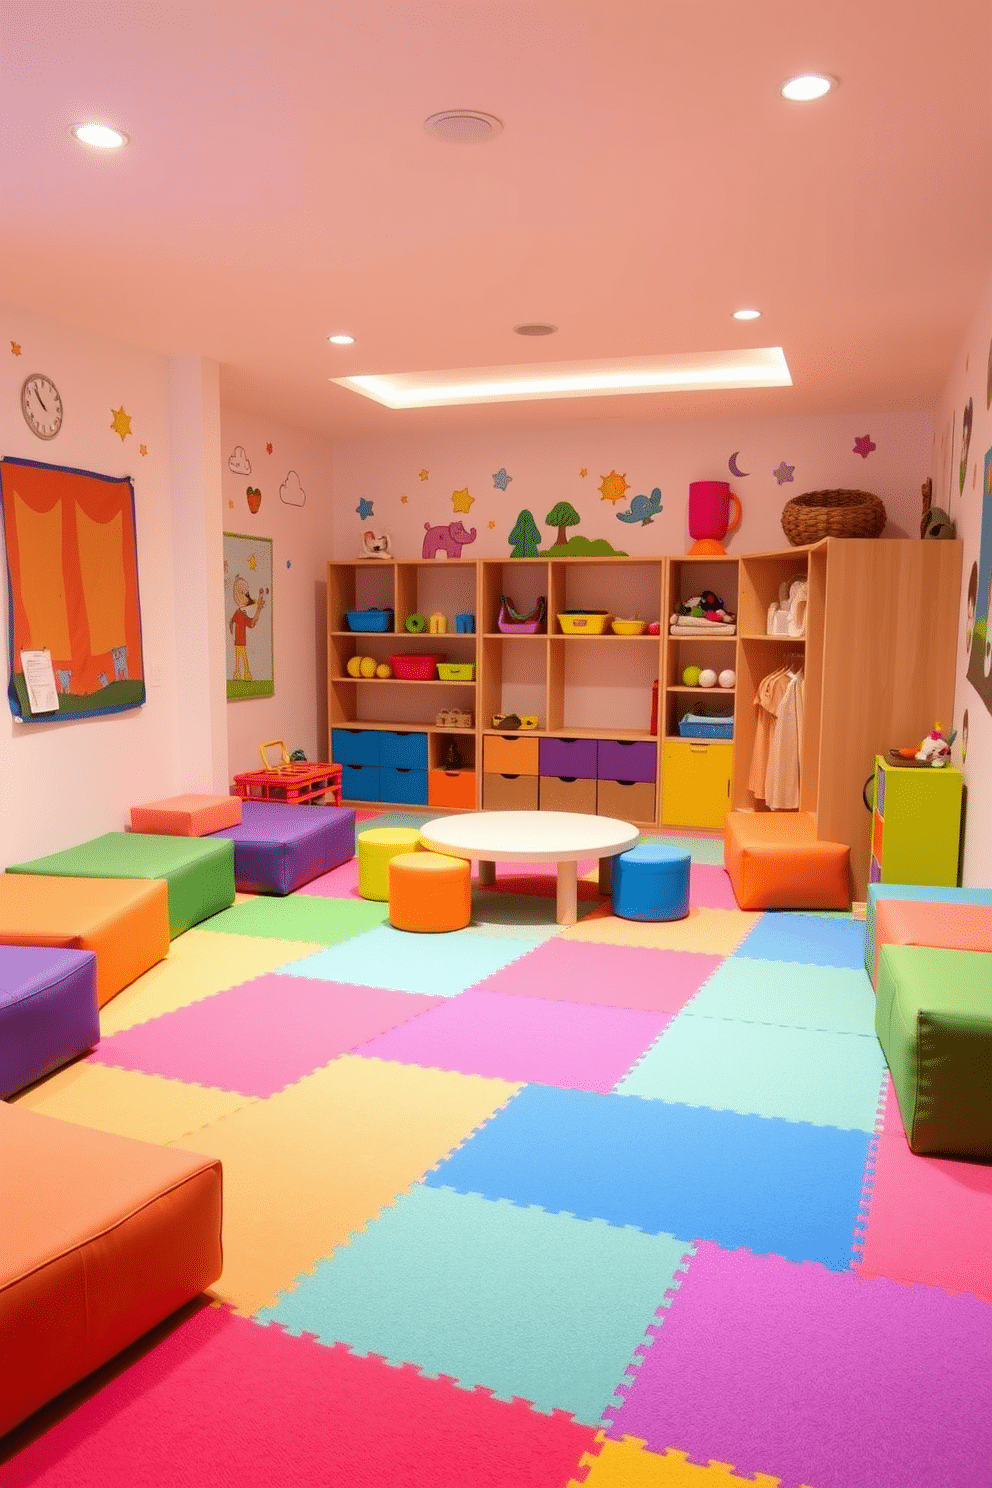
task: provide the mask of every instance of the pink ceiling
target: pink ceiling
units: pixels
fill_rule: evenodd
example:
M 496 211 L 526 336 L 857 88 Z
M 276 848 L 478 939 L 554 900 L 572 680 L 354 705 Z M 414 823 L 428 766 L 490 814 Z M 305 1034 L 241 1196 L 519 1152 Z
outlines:
M 978 0 L 538 0 L 160 0 L 1 0 L 0 294 L 7 300 L 166 354 L 200 353 L 220 362 L 224 401 L 335 436 L 441 429 L 874 409 L 930 408 L 992 264 L 992 6 Z M 729 348 L 782 344 L 795 380 L 791 389 L 540 402 L 497 407 L 391 412 L 331 384 L 331 376 Z M 456 107 L 483 109 L 505 121 L 504 133 L 484 147 L 440 145 L 421 128 L 428 113 Z M 834 96 L 806 107 L 785 104 L 776 91 L 783 77 L 810 68 L 834 73 L 842 82 Z M 115 156 L 83 150 L 66 130 L 85 116 L 120 125 L 133 143 Z M 528 342 L 510 328 L 535 319 L 559 325 L 556 337 Z M 740 304 L 761 306 L 764 319 L 744 326 L 729 317 Z M 325 335 L 344 328 L 358 337 L 352 349 L 330 348 Z

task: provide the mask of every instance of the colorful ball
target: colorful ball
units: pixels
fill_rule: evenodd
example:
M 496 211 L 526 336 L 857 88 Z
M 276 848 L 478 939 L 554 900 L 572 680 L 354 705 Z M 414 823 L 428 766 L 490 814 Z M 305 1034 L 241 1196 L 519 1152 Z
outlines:
M 684 685 L 692 687 L 699 685 L 702 669 L 696 665 L 689 665 L 683 670 L 682 677 L 682 681 Z
M 710 688 L 715 686 L 717 682 L 717 673 L 712 669 L 707 668 L 701 672 L 698 681 L 698 685 L 705 688 Z
M 377 666 L 375 675 L 379 678 L 385 679 L 393 676 L 391 664 L 383 662 Z
M 731 669 L 726 669 L 720 672 L 718 679 L 718 683 L 721 688 L 734 688 L 736 681 L 736 673 Z
M 377 664 L 375 658 L 369 657 L 362 657 L 360 664 L 360 676 L 364 678 L 370 678 L 375 676 Z

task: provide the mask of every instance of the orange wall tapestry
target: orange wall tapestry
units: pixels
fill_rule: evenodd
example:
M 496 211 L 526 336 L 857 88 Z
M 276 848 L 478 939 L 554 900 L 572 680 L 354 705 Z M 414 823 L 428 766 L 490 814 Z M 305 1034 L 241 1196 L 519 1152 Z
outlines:
M 28 460 L 0 459 L 0 478 L 9 591 L 10 709 L 16 718 L 39 721 L 113 713 L 141 706 L 145 701 L 133 491 L 130 479 L 47 465 Z M 54 680 L 54 686 L 31 685 L 39 672 Z

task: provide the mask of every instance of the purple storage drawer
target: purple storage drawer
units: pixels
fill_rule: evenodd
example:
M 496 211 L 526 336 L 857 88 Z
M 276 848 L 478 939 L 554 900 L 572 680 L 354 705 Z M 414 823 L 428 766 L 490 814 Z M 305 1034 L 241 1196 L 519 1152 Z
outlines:
M 597 779 L 597 739 L 563 737 L 559 738 L 541 738 L 539 742 L 539 775 L 578 779 Z
M 625 741 L 601 739 L 598 743 L 598 779 L 605 780 L 641 782 L 656 782 L 657 749 L 654 741 Z

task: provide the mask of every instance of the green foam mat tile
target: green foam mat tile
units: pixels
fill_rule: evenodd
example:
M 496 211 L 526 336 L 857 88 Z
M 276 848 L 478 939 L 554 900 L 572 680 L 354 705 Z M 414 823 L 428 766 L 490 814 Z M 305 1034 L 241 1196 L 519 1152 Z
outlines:
M 201 928 L 211 932 L 255 936 L 330 946 L 359 935 L 384 921 L 388 914 L 388 906 L 377 902 L 326 898 L 321 896 L 291 895 L 284 897 L 259 896 L 235 905 L 205 922 Z

